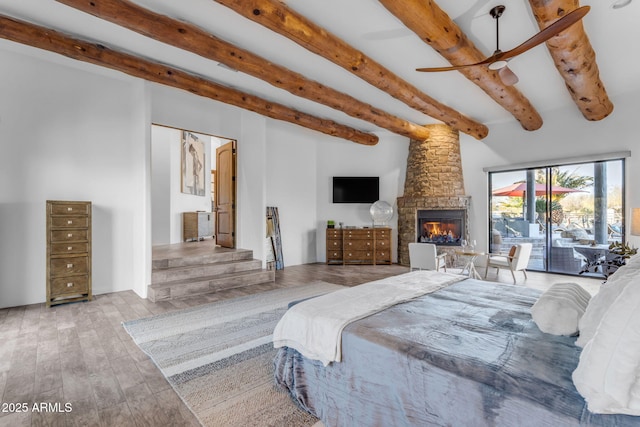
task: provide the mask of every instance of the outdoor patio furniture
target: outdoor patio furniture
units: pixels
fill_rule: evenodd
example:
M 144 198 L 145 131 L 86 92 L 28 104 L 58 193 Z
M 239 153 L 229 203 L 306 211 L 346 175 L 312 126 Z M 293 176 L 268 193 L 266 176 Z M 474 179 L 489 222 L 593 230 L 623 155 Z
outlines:
M 547 259 L 548 266 L 550 271 L 570 273 L 577 273 L 581 270 L 584 259 L 581 255 L 576 252 L 573 247 L 569 247 L 551 246 L 551 254 L 549 259 Z M 544 253 L 546 257 L 546 251 Z

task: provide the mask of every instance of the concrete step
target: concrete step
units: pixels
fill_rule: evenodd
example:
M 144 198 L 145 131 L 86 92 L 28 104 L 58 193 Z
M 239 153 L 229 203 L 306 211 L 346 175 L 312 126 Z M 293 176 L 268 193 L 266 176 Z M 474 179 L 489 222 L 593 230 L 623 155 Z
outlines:
M 218 251 L 201 253 L 201 251 L 190 254 L 186 251 L 172 257 L 168 256 L 164 258 L 154 259 L 152 263 L 152 267 L 153 271 L 171 268 L 208 264 L 223 263 L 242 260 L 253 260 L 253 250 L 240 249 L 226 252 L 218 248 Z
M 161 283 L 154 283 L 148 287 L 148 299 L 153 302 L 166 300 L 177 299 L 217 292 L 223 290 L 247 286 L 275 281 L 275 271 L 271 270 L 261 270 L 259 266 L 257 270 L 243 271 L 211 276 L 196 277 L 188 280 L 178 280 Z M 260 266 L 261 262 L 256 260 Z
M 164 268 L 152 270 L 152 285 L 177 281 L 187 281 L 191 279 L 202 277 L 220 276 L 229 274 L 255 270 L 261 270 L 262 264 L 261 260 L 249 259 L 241 259 L 224 262 L 219 262 L 195 265 L 188 265 L 176 267 Z

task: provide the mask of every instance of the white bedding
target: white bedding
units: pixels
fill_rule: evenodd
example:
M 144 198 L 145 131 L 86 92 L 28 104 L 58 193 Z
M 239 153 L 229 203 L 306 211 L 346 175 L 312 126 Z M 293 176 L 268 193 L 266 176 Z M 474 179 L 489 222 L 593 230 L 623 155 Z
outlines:
M 350 323 L 376 313 L 393 305 L 404 302 L 435 291 L 466 278 L 463 276 L 433 271 L 415 271 L 404 274 L 337 291 L 299 303 L 287 311 L 274 330 L 273 341 L 276 348 L 286 346 L 295 349 L 307 358 L 321 361 L 325 366 L 332 362 L 341 360 L 341 332 Z

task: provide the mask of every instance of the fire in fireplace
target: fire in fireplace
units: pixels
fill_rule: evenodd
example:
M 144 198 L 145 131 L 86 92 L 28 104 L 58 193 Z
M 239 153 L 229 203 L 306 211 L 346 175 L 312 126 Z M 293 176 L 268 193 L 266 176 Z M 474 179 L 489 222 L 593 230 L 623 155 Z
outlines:
M 465 235 L 464 224 L 464 219 L 465 211 L 463 210 L 417 210 L 417 242 L 432 243 L 439 245 L 450 246 L 461 246 L 461 242 Z

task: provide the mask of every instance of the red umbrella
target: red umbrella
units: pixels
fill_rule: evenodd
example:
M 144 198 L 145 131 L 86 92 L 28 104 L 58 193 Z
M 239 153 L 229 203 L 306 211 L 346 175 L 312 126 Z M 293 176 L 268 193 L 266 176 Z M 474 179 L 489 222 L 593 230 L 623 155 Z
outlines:
M 491 191 L 493 196 L 500 196 L 523 197 L 526 191 L 527 186 L 527 182 L 522 182 L 518 183 L 515 183 L 505 187 Z M 558 186 L 552 186 L 551 188 L 552 194 L 557 194 L 577 192 L 584 192 L 584 190 L 569 188 Z M 546 184 L 540 183 L 535 183 L 535 190 L 536 196 L 541 196 L 546 194 Z

